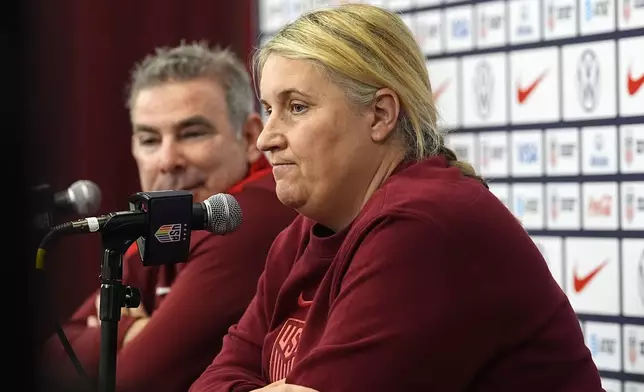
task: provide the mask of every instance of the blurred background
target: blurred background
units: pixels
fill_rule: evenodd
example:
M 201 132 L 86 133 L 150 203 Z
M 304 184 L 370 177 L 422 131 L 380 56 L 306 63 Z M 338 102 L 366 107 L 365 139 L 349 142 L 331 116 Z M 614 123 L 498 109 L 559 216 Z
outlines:
M 644 0 L 501 0 L 487 1 L 383 0 L 367 2 L 398 11 L 417 39 L 425 55 L 434 96 L 440 111 L 440 126 L 446 133 L 447 141 L 461 159 L 470 161 L 490 183 L 490 188 L 522 222 L 543 253 L 554 276 L 572 302 L 607 391 L 644 392 L 644 86 Z M 139 190 L 137 171 L 130 152 L 130 128 L 125 103 L 125 88 L 132 65 L 158 46 L 174 46 L 182 40 L 203 40 L 229 47 L 246 60 L 253 48 L 299 14 L 318 7 L 337 5 L 346 1 L 282 0 L 207 1 L 203 0 L 131 1 L 127 2 L 67 0 L 54 2 L 29 0 L 25 15 L 24 64 L 26 102 L 28 185 L 47 184 L 60 191 L 81 178 L 95 182 L 104 192 L 98 215 L 127 209 L 128 197 Z M 69 237 L 48 255 L 51 301 L 59 318 L 66 318 L 99 284 L 101 252 L 99 236 Z M 37 334 L 53 333 L 47 326 L 39 326 Z

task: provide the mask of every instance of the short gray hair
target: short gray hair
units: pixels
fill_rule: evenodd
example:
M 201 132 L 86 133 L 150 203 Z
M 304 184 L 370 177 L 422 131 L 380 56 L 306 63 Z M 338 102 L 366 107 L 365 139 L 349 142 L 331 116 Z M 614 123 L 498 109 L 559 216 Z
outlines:
M 164 47 L 156 49 L 154 54 L 149 55 L 140 62 L 136 64 L 131 73 L 131 80 L 127 90 L 127 108 L 131 110 L 138 93 L 143 89 L 169 82 L 175 82 L 188 81 L 200 78 L 209 78 L 217 82 L 224 89 L 229 118 L 236 132 L 241 132 L 241 128 L 248 117 L 254 110 L 254 96 L 249 74 L 245 66 L 235 54 L 227 48 L 214 47 L 210 48 L 204 41 L 187 44 L 183 42 L 178 46 L 170 48 Z

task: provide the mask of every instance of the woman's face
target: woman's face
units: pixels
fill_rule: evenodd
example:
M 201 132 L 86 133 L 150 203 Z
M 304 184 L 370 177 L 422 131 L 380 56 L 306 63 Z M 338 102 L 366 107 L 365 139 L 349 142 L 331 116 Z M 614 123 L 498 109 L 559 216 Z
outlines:
M 257 143 L 259 149 L 269 153 L 275 179 L 277 195 L 282 203 L 317 221 L 323 221 L 336 214 L 343 214 L 345 209 L 355 208 L 356 203 L 362 204 L 361 198 L 373 179 L 383 156 L 383 140 L 396 123 L 389 121 L 390 130 L 384 131 L 377 103 L 359 111 L 350 105 L 343 90 L 327 78 L 316 65 L 309 61 L 288 59 L 277 55 L 270 55 L 263 68 L 260 86 L 261 101 L 269 115 Z

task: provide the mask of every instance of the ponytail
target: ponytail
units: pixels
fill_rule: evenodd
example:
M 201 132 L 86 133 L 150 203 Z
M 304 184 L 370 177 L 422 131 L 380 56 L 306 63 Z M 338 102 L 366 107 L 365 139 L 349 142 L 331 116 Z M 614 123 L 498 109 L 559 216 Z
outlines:
M 477 175 L 476 171 L 472 165 L 464 161 L 460 161 L 457 157 L 453 150 L 443 145 L 440 151 L 448 160 L 448 165 L 452 167 L 457 167 L 464 176 L 476 179 L 482 183 L 485 187 L 489 189 L 487 182 L 479 175 Z

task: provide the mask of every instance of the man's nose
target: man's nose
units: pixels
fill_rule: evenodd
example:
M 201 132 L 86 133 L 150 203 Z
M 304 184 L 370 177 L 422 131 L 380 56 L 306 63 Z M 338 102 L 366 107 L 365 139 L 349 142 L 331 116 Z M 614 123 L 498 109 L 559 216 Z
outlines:
M 172 173 L 184 168 L 186 164 L 186 160 L 181 147 L 176 141 L 172 140 L 166 140 L 163 144 L 160 154 L 159 161 L 160 159 L 160 168 L 162 172 Z

